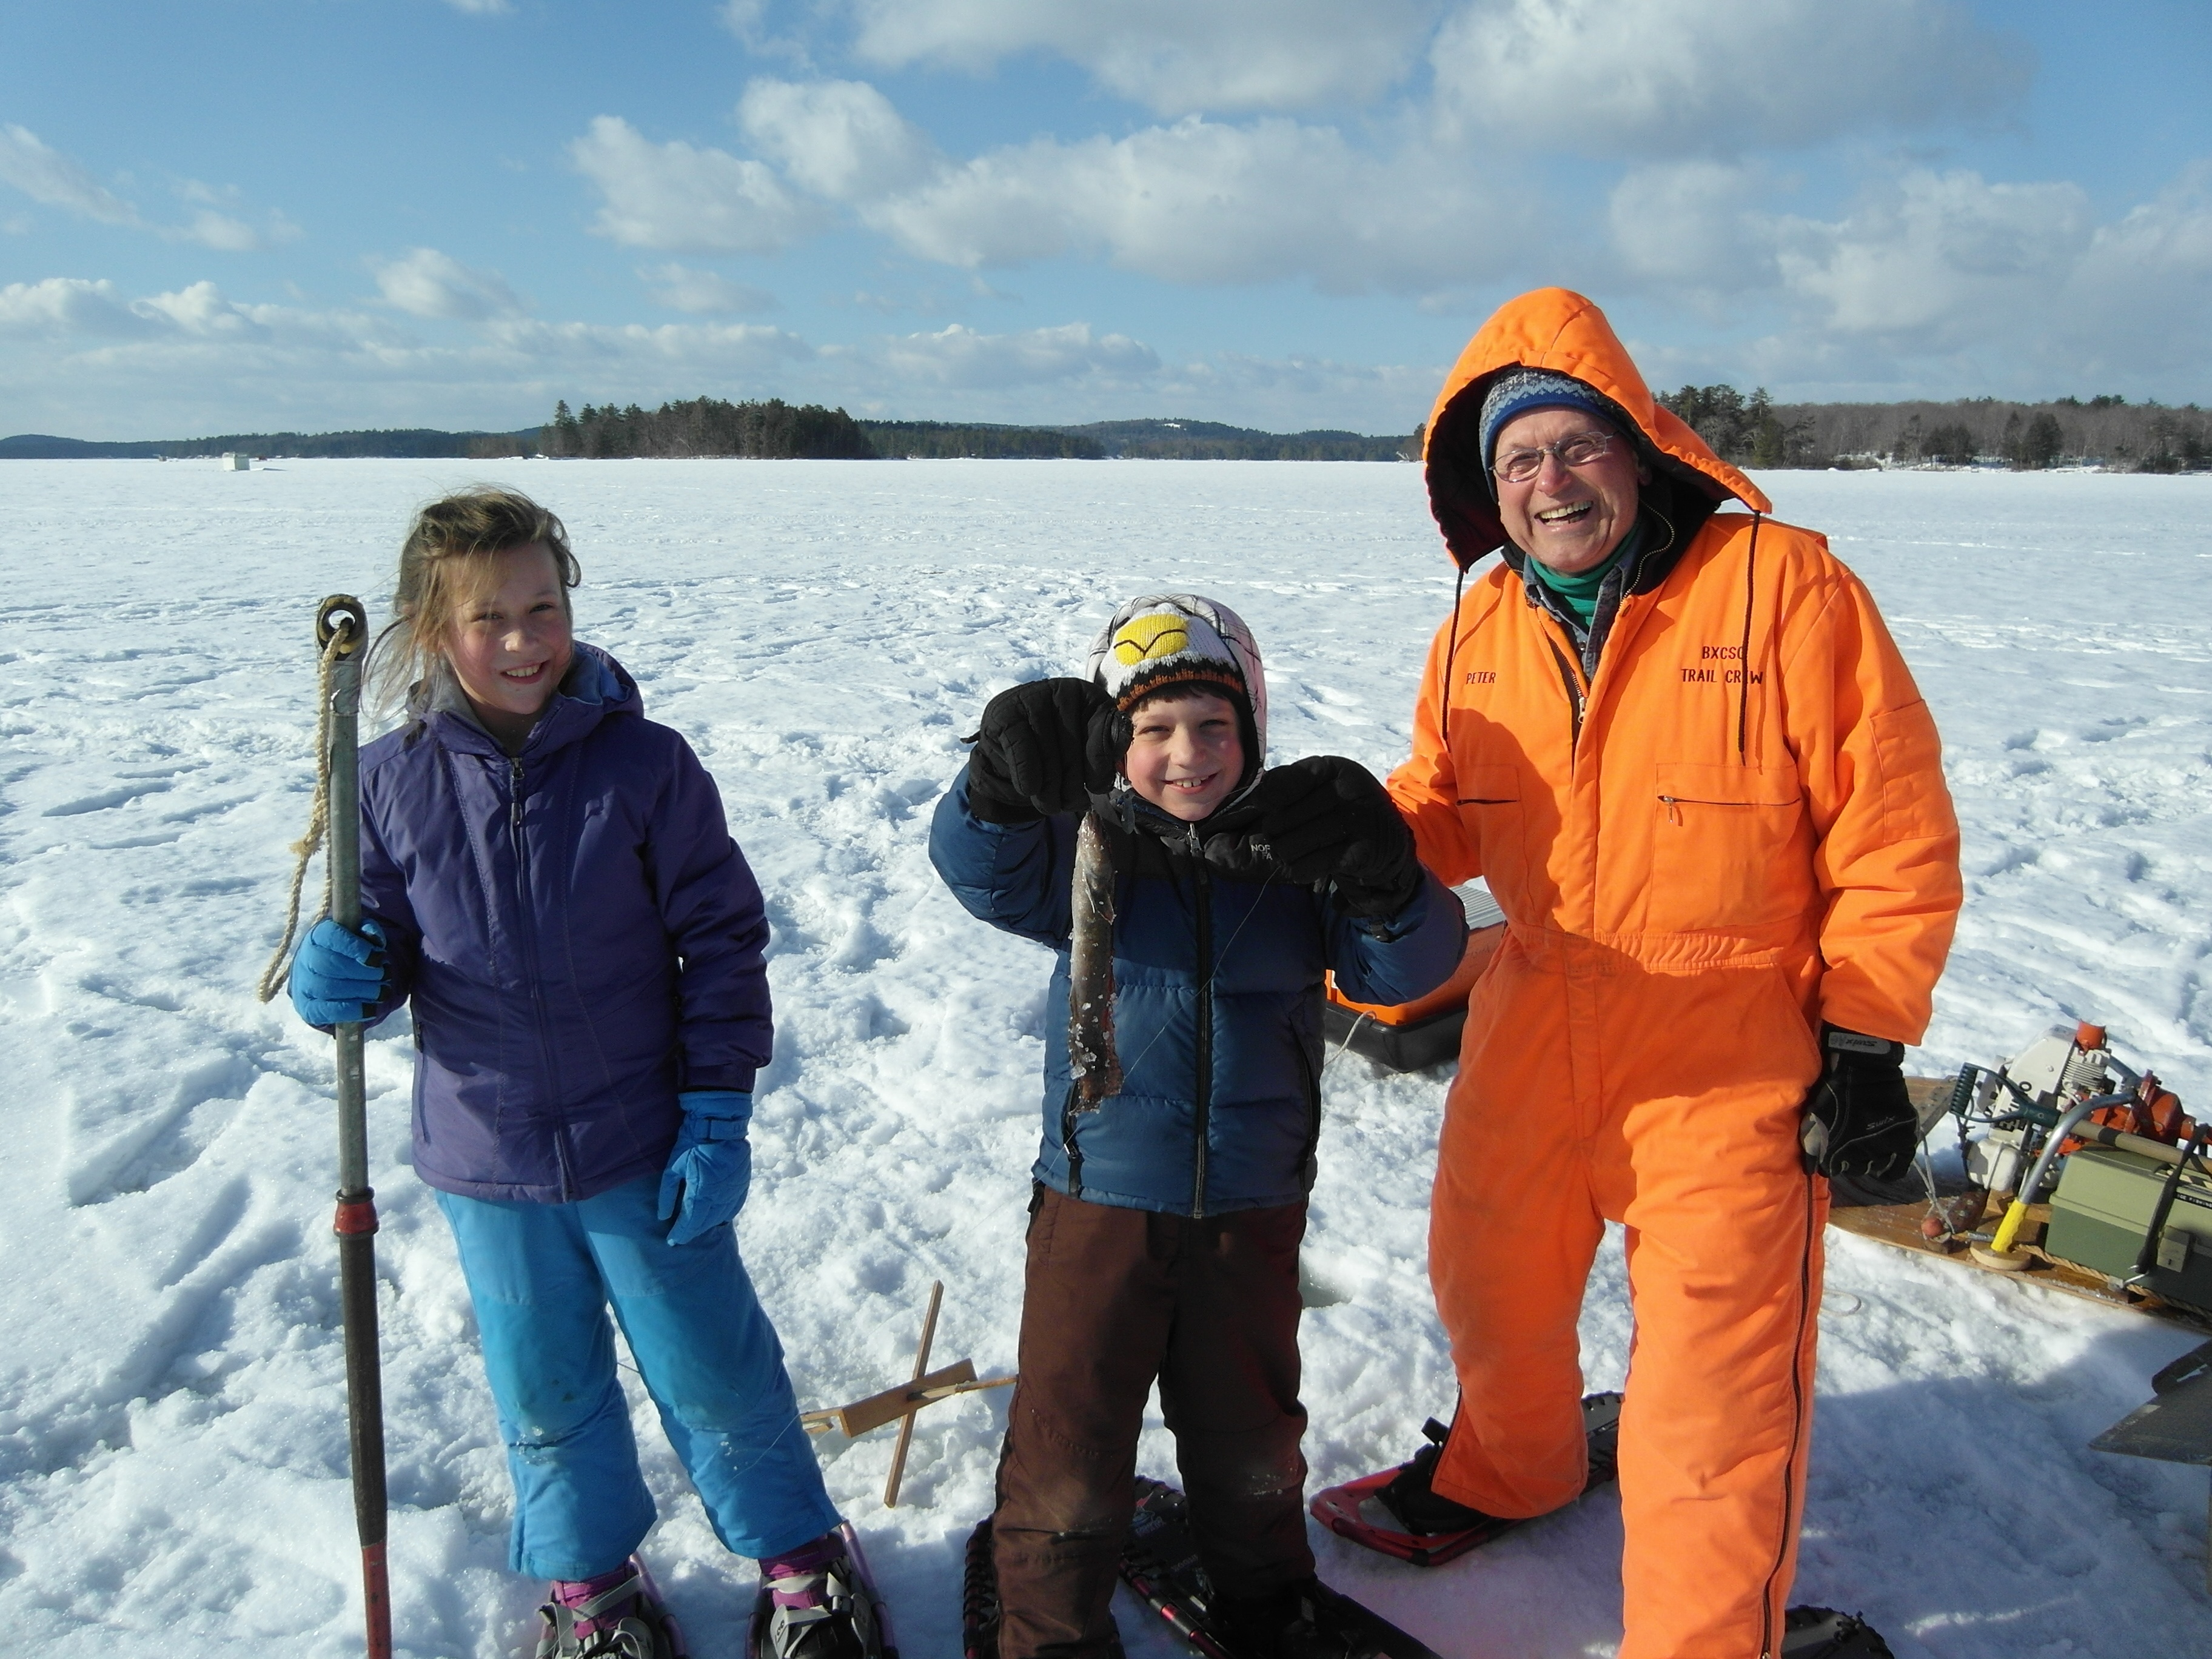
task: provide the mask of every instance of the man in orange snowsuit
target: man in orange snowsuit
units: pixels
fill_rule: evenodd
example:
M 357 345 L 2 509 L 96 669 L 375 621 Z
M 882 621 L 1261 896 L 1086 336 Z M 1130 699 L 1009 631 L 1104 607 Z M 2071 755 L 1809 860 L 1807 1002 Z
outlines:
M 1585 1486 L 1577 1314 L 1604 1221 L 1625 1224 L 1637 1334 L 1620 1433 L 1626 1659 L 1753 1659 L 1780 1651 L 1803 1496 L 1829 1173 L 1894 1177 L 1919 1138 L 1902 1085 L 1903 1049 L 1923 1034 L 1961 899 L 1957 832 L 1930 714 L 1863 586 L 1815 533 L 1770 520 L 1767 498 L 1656 401 L 1598 308 L 1577 294 L 1547 289 L 1509 302 L 1477 332 L 1447 380 L 1427 428 L 1425 467 L 1433 511 L 1462 573 L 1494 550 L 1504 558 L 1471 582 L 1437 636 L 1421 682 L 1413 756 L 1389 781 L 1426 865 L 1449 884 L 1485 877 L 1510 931 L 1475 992 L 1441 1138 L 1431 1231 L 1432 1279 L 1463 1396 L 1430 1480 L 1434 1496 L 1493 1516 L 1530 1517 L 1571 1502 Z

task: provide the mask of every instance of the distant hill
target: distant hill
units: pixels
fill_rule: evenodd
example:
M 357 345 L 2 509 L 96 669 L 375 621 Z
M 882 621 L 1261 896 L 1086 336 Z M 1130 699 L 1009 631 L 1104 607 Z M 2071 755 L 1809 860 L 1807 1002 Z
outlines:
M 303 434 L 295 433 L 228 434 L 200 438 L 128 442 L 95 442 L 43 434 L 26 434 L 0 439 L 0 459 L 147 459 L 205 457 L 235 452 L 270 458 L 495 458 L 531 453 L 537 448 L 539 428 L 531 428 L 510 433 L 448 432 L 428 429 L 393 429 Z
M 1321 429 L 1284 434 L 1203 421 L 1154 419 L 1097 422 L 1058 429 L 1093 440 L 1108 456 L 1150 459 L 1207 459 L 1389 460 L 1411 459 L 1419 453 L 1416 437 L 1368 436 L 1347 431 Z
M 989 423 L 952 423 L 928 421 L 863 421 L 857 423 L 881 457 L 903 459 L 1100 459 L 1106 453 L 1097 441 L 1071 428 L 1033 428 Z

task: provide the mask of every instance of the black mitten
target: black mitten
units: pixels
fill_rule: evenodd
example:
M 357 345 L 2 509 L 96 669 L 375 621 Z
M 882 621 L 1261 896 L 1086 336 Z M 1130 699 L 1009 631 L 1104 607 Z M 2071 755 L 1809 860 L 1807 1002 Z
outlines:
M 996 695 L 986 707 L 969 763 L 969 805 L 976 818 L 1002 824 L 1031 821 L 1042 815 L 1084 810 L 1093 790 L 1110 788 L 1112 774 L 1093 777 L 1093 728 L 1111 722 L 1114 705 L 1102 689 L 1087 680 L 1060 677 L 1018 685 Z
M 1302 883 L 1333 882 L 1345 908 L 1363 919 L 1378 920 L 1399 914 L 1419 890 L 1423 877 L 1411 831 L 1380 782 L 1364 767 L 1343 757 L 1310 757 L 1265 773 L 1249 799 L 1258 821 L 1257 831 L 1290 879 Z
M 1918 1116 L 1908 1096 L 1903 1075 L 1904 1044 L 1824 1024 L 1820 1043 L 1826 1067 L 1805 1099 L 1800 1140 L 1808 1167 L 1825 1174 L 1883 1182 L 1898 1180 L 1910 1169 L 1920 1140 Z

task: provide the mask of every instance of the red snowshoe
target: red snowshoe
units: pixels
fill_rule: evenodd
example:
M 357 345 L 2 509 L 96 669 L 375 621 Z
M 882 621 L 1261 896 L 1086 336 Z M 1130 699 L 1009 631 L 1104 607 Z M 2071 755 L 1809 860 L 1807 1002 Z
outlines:
M 1000 1608 L 993 1551 L 993 1522 L 988 1516 L 972 1532 L 965 1549 L 962 1606 L 963 1659 L 998 1659 Z
M 1410 1463 L 1322 1492 L 1310 1502 L 1310 1513 L 1330 1529 L 1356 1543 L 1423 1567 L 1443 1564 L 1526 1524 L 1528 1520 L 1492 1517 L 1443 1498 L 1429 1485 L 1449 1431 L 1431 1418 L 1423 1428 L 1432 1444 L 1421 1449 Z M 1585 1492 L 1613 1480 L 1616 1473 L 1620 1393 L 1601 1393 L 1586 1396 L 1582 1401 L 1589 1447 L 1589 1473 Z

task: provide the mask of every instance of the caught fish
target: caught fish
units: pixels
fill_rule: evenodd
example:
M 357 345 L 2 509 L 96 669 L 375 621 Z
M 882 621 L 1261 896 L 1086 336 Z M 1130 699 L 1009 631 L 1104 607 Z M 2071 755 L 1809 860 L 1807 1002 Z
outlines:
M 1070 957 L 1069 1049 L 1071 1069 L 1077 1082 L 1078 1111 L 1095 1111 L 1105 1098 L 1121 1093 L 1124 1083 L 1114 1031 L 1115 981 L 1113 963 L 1114 873 L 1110 855 L 1095 813 L 1085 813 L 1079 829 L 1072 890 L 1073 923 Z

